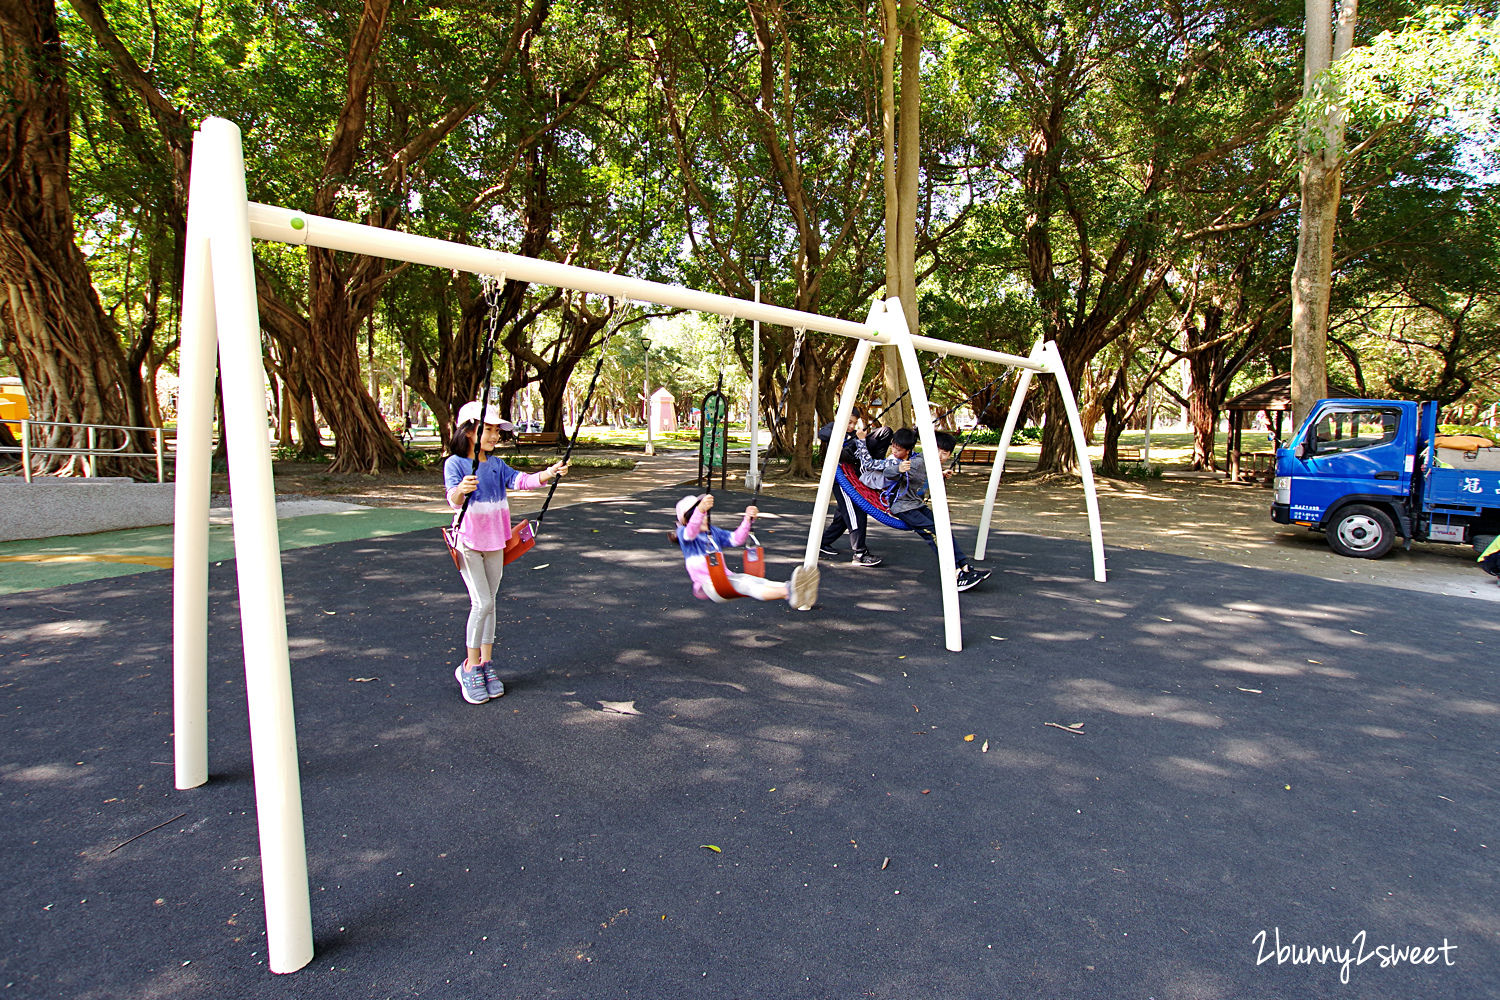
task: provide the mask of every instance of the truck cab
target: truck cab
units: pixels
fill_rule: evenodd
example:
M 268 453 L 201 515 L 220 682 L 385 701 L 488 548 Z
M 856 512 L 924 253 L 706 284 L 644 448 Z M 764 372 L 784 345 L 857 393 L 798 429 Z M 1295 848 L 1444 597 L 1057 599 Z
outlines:
M 1277 523 L 1301 525 L 1325 533 L 1331 548 L 1345 556 L 1379 559 L 1401 538 L 1410 541 L 1465 542 L 1500 523 L 1500 448 L 1445 449 L 1437 430 L 1437 404 L 1384 400 L 1328 399 L 1320 401 L 1286 447 L 1277 450 L 1275 493 L 1271 513 Z

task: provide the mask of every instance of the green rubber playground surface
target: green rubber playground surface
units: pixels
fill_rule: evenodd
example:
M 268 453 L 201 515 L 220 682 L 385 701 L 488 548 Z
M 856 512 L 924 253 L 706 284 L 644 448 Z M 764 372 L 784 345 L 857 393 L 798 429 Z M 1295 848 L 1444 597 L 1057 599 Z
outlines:
M 90 581 L 171 569 L 173 557 L 173 527 L 166 525 L 84 535 L 59 536 L 46 539 L 0 542 L 0 594 L 10 594 Z M 448 514 L 403 508 L 366 508 L 281 519 L 278 523 L 280 548 L 284 551 L 364 538 L 384 537 L 441 525 L 449 520 Z M 232 525 L 209 526 L 209 561 L 214 564 L 235 558 Z

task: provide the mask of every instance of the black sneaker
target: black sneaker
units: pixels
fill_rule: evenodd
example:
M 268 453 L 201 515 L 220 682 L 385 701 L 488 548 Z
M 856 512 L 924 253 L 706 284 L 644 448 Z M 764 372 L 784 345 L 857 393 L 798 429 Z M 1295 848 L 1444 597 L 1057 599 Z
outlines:
M 883 560 L 867 551 L 853 553 L 852 561 L 852 565 L 866 567 L 873 567 L 881 565 Z
M 989 577 L 992 571 L 988 570 L 981 570 L 971 566 L 964 566 L 957 571 L 956 582 L 957 590 L 963 592 L 972 589 Z
M 842 554 L 839 550 L 827 545 L 822 545 L 819 549 L 819 555 L 826 557 L 838 557 Z

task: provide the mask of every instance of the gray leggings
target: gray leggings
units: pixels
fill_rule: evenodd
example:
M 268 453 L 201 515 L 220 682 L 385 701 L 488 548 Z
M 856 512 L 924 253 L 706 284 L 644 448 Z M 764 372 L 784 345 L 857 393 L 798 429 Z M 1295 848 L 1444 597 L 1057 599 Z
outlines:
M 460 547 L 462 559 L 461 574 L 471 598 L 471 609 L 466 626 L 466 640 L 468 648 L 475 649 L 493 643 L 496 632 L 496 596 L 502 580 L 504 567 L 504 550 L 478 551 Z

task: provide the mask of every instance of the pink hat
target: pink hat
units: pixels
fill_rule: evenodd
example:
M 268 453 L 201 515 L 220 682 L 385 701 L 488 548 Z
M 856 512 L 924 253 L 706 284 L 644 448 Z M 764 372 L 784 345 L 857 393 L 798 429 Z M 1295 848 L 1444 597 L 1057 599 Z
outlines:
M 478 422 L 481 415 L 481 403 L 477 401 L 470 401 L 462 406 L 457 414 L 456 423 L 460 425 L 471 422 Z M 498 426 L 502 431 L 509 431 L 514 430 L 514 424 L 502 418 L 495 407 L 484 407 L 484 420 L 486 424 Z
M 700 495 L 695 494 L 686 496 L 677 502 L 675 509 L 676 510 L 677 520 L 681 523 L 685 523 L 685 520 L 701 498 Z

